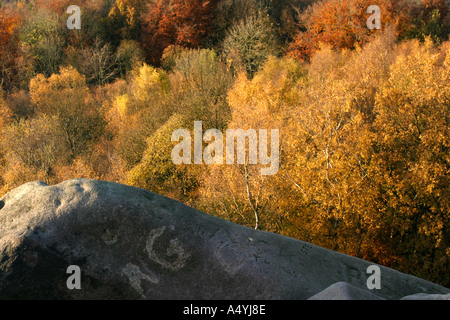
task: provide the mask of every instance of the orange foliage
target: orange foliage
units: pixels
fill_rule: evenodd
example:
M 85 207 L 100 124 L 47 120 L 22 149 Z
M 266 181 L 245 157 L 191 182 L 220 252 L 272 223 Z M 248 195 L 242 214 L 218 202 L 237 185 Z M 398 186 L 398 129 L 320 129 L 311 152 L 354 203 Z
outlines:
M 207 33 L 213 19 L 213 12 L 219 0 L 176 0 L 172 1 L 160 0 L 154 0 L 149 5 L 144 15 L 143 19 L 142 42 L 151 63 L 159 64 L 164 49 L 171 45 L 179 45 L 194 48 L 200 45 L 203 38 Z
M 19 15 L 11 10 L 3 8 L 0 11 L 0 85 L 8 91 L 10 90 L 16 80 L 17 69 L 15 64 L 18 56 L 17 28 L 20 23 L 20 19 Z
M 44 8 L 50 11 L 53 11 L 60 14 L 64 12 L 65 12 L 66 8 L 70 5 L 69 0 L 36 0 L 36 6 L 40 8 Z
M 0 12 L 0 58 L 1 58 L 5 51 L 11 39 L 18 19 L 13 15 L 7 12 L 3 9 L 1 9 Z
M 58 181 L 64 181 L 72 179 L 81 178 L 102 180 L 120 183 L 124 179 L 125 171 L 123 162 L 114 151 L 114 147 L 112 141 L 108 141 L 107 139 L 103 139 L 94 145 L 92 149 L 74 159 L 72 163 L 64 166 L 60 166 L 55 169 Z
M 3 98 L 1 90 L 0 92 L 0 131 L 4 129 L 3 128 L 11 122 L 13 115 L 12 111 L 11 110 L 7 105 L 4 99 Z
M 370 30 L 367 26 L 367 19 L 371 16 L 366 12 L 369 6 L 375 4 L 373 0 L 323 0 L 309 7 L 300 17 L 307 31 L 300 31 L 291 44 L 288 49 L 288 55 L 296 58 L 300 60 L 308 60 L 319 48 L 321 43 L 325 43 L 334 48 L 343 49 L 353 49 L 357 46 L 367 43 L 376 30 Z M 407 20 L 405 11 L 406 5 L 401 1 L 381 0 L 376 3 L 381 9 L 381 16 L 382 30 L 389 25 L 395 25 L 400 33 Z

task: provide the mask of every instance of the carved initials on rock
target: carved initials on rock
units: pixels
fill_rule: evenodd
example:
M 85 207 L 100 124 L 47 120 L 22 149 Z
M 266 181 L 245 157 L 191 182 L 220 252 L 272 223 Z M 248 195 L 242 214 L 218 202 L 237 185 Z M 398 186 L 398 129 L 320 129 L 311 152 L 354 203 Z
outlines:
M 166 227 L 162 227 L 151 231 L 146 245 L 146 250 L 150 259 L 156 262 L 165 268 L 175 271 L 182 269 L 184 267 L 187 260 L 190 256 L 181 246 L 177 238 L 170 240 L 166 250 L 163 254 L 168 257 L 177 257 L 169 261 L 161 256 L 161 255 L 155 247 L 155 244 L 158 238 L 162 236 L 166 229 Z

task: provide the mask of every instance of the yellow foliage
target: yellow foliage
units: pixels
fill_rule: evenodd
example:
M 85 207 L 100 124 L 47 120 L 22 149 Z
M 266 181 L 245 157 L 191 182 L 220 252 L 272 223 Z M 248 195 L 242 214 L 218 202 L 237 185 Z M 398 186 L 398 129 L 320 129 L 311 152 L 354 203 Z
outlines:
M 37 113 L 46 115 L 55 116 L 58 120 L 66 136 L 65 139 L 71 152 L 71 156 L 75 157 L 85 150 L 89 144 L 97 139 L 100 135 L 104 128 L 104 121 L 100 106 L 95 105 L 86 82 L 85 77 L 72 67 L 68 66 L 60 69 L 60 73 L 54 74 L 47 78 L 41 74 L 30 80 L 30 93 L 31 101 L 36 107 Z
M 5 126 L 9 124 L 12 120 L 13 114 L 11 110 L 7 105 L 5 99 L 4 101 L 3 95 L 1 89 L 0 90 L 0 132 L 2 131 Z
M 129 99 L 128 95 L 126 94 L 118 96 L 117 96 L 114 101 L 114 107 L 117 109 L 119 117 L 123 121 L 127 115 L 127 106 Z
M 125 182 L 130 185 L 142 188 L 171 197 L 178 200 L 187 202 L 193 199 L 193 191 L 195 191 L 197 183 L 197 176 L 200 169 L 193 166 L 184 165 L 180 166 L 176 166 L 172 161 L 171 156 L 171 152 L 174 145 L 171 141 L 173 131 L 185 127 L 185 120 L 182 116 L 175 114 L 151 136 L 147 139 L 147 147 L 145 151 L 141 162 L 129 171 L 126 176 Z
M 69 66 L 65 68 L 61 68 L 59 74 L 54 74 L 47 78 L 41 74 L 38 75 L 29 82 L 31 102 L 37 105 L 40 111 L 53 114 L 59 112 L 58 110 L 61 106 L 55 106 L 55 99 L 58 102 L 69 99 L 66 103 L 85 102 L 89 94 L 89 90 L 86 84 L 85 77 L 73 68 Z
M 256 166 L 211 166 L 205 175 L 201 191 L 203 208 L 220 216 L 254 228 L 256 219 L 262 229 L 297 237 L 339 251 L 420 275 L 437 282 L 448 281 L 439 277 L 445 267 L 449 245 L 448 235 L 450 208 L 449 182 L 450 144 L 449 136 L 450 54 L 448 43 L 437 49 L 429 39 L 424 42 L 413 41 L 397 44 L 390 29 L 364 47 L 351 51 L 335 51 L 325 45 L 314 57 L 309 65 L 305 65 L 286 59 L 270 58 L 252 80 L 240 73 L 227 96 L 233 117 L 228 128 L 279 128 L 281 132 L 281 166 L 277 176 L 262 178 L 257 174 Z M 429 259 L 424 269 L 419 266 L 420 256 Z
M 269 57 L 250 80 L 244 72 L 234 76 L 213 50 L 188 50 L 178 47 L 166 52 L 171 71 L 164 71 L 145 64 L 137 66 L 122 80 L 96 89 L 92 95 L 83 76 L 70 66 L 51 76 L 38 75 L 30 81 L 30 99 L 37 112 L 15 123 L 10 109 L 4 99 L 0 97 L 0 127 L 1 131 L 0 174 L 3 192 L 29 179 L 45 179 L 50 182 L 77 177 L 84 177 L 122 182 L 156 192 L 196 206 L 205 211 L 247 226 L 291 236 L 449 285 L 448 266 L 450 243 L 448 234 L 450 211 L 450 134 L 449 130 L 450 80 L 450 41 L 437 47 L 431 40 L 396 43 L 394 30 L 385 30 L 364 47 L 338 51 L 324 44 L 307 64 L 288 58 Z M 261 176 L 261 164 L 225 165 L 174 165 L 170 155 L 174 144 L 170 139 L 174 129 L 191 128 L 193 121 L 203 121 L 203 129 L 217 128 L 224 133 L 226 129 L 280 129 L 280 168 L 275 176 Z M 115 9 L 125 14 L 134 1 L 116 2 Z M 11 103 L 15 118 L 21 118 Z
M 143 108 L 149 107 L 160 100 L 164 94 L 168 91 L 169 83 L 165 72 L 143 63 L 143 65 L 133 70 L 131 74 L 130 89 L 130 94 L 132 97 L 132 106 L 129 107 L 131 114 Z

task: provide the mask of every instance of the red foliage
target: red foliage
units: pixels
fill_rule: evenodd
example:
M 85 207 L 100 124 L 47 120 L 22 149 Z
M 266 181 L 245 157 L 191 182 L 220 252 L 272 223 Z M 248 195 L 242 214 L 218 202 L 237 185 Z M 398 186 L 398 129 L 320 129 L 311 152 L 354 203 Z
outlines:
M 367 29 L 367 19 L 371 16 L 367 12 L 368 7 L 374 4 L 374 0 L 324 0 L 316 3 L 309 7 L 300 17 L 307 31 L 299 32 L 287 50 L 289 55 L 301 60 L 308 60 L 314 52 L 318 50 L 320 43 L 325 43 L 340 49 L 346 48 L 351 49 L 368 41 L 370 36 L 377 31 Z M 403 1 L 385 0 L 379 0 L 376 4 L 381 8 L 381 15 L 382 29 L 389 25 L 395 25 L 400 33 L 402 31 L 402 27 L 408 19 L 406 13 L 406 5 Z
M 4 8 L 0 10 L 0 85 L 5 89 L 9 91 L 17 79 L 17 73 L 16 62 L 18 55 L 18 48 L 19 42 L 17 32 L 18 26 L 20 23 L 20 18 L 16 12 Z
M 219 0 L 175 0 L 171 1 L 163 0 L 154 0 L 148 6 L 142 18 L 143 22 L 141 37 L 142 44 L 146 52 L 151 63 L 158 65 L 160 61 L 164 49 L 171 45 L 178 45 L 193 48 L 199 46 L 202 40 L 208 31 L 213 19 L 213 13 Z
M 0 60 L 8 49 L 11 40 L 13 36 L 15 27 L 18 22 L 18 18 L 13 14 L 3 9 L 0 9 Z

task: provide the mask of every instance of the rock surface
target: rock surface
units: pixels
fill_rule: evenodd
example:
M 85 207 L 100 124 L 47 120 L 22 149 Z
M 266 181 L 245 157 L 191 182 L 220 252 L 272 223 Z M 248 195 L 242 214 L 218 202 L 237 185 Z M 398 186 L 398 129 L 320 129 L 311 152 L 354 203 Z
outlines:
M 407 296 L 421 298 L 427 295 L 449 295 L 450 289 L 381 266 L 381 290 L 367 290 L 367 269 L 372 263 L 324 249 L 311 244 L 278 235 L 246 228 L 197 211 L 180 203 L 141 189 L 108 182 L 78 179 L 51 186 L 38 182 L 32 182 L 15 189 L 0 199 L 0 299 L 268 299 L 330 299 L 334 298 L 357 299 L 400 299 Z M 81 289 L 69 290 L 66 283 L 71 274 L 65 272 L 70 265 L 79 266 L 81 271 Z
M 400 300 L 446 300 L 450 301 L 450 294 L 443 294 L 445 295 L 437 294 L 432 294 L 418 293 L 420 294 L 416 294 L 404 297 Z
M 371 292 L 353 286 L 345 282 L 339 282 L 329 287 L 315 295 L 309 298 L 308 300 L 384 300 L 384 299 Z

